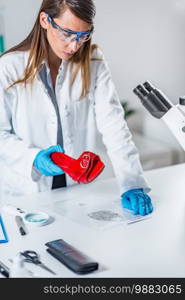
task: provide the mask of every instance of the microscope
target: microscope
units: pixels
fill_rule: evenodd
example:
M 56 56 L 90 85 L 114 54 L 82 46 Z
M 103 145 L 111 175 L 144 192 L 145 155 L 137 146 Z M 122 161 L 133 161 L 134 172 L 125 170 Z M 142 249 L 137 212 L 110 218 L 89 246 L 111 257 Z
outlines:
M 138 96 L 142 103 L 144 107 L 148 110 L 150 114 L 156 118 L 163 120 L 166 125 L 176 138 L 179 143 L 182 147 L 185 152 L 185 98 L 181 97 L 179 100 L 179 104 L 175 105 L 158 89 L 152 85 L 148 80 L 142 84 L 140 84 L 135 88 L 133 90 L 134 94 Z

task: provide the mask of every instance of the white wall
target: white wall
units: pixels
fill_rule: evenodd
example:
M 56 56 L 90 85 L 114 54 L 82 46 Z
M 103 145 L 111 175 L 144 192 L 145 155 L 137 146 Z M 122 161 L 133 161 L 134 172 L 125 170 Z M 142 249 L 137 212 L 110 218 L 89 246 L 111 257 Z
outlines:
M 4 14 L 5 32 L 5 39 L 6 47 L 7 49 L 22 41 L 30 31 L 33 25 L 34 19 L 37 14 L 40 5 L 42 1 L 40 0 L 0 0 L 0 8 L 3 7 Z
M 115 81 L 121 96 L 136 101 L 132 93 L 132 88 L 142 81 L 148 79 L 161 87 L 172 99 L 176 100 L 179 95 L 185 93 L 185 0 L 117 0 L 113 1 L 105 0 L 96 0 L 97 10 L 95 38 L 103 48 L 107 58 L 109 60 Z M 177 4 L 184 4 L 183 11 Z
M 175 104 L 180 96 L 185 94 L 185 0 L 117 0 L 113 1 L 103 0 L 96 0 L 97 10 L 95 40 L 101 45 L 108 60 L 112 71 L 113 77 L 121 99 L 125 99 L 129 101 L 130 105 L 138 110 L 138 114 L 129 119 L 129 125 L 136 130 L 144 132 L 147 136 L 156 138 L 180 149 L 175 139 L 163 123 L 163 122 L 155 119 L 143 108 L 138 99 L 132 92 L 133 88 L 139 83 L 149 80 L 155 85 L 164 91 Z

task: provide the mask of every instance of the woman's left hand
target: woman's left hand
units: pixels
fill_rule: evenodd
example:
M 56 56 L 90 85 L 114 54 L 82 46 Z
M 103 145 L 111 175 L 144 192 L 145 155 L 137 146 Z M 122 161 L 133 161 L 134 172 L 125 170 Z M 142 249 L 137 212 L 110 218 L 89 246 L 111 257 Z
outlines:
M 132 210 L 133 214 L 136 215 L 138 214 L 144 216 L 152 212 L 153 210 L 152 202 L 150 197 L 142 190 L 144 189 L 133 189 L 124 193 L 121 197 L 121 201 L 122 207 L 127 209 Z

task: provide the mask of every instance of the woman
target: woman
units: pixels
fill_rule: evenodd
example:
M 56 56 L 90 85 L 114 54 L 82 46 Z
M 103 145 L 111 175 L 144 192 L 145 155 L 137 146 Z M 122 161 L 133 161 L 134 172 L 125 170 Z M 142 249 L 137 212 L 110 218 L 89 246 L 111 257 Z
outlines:
M 60 168 L 51 161 L 50 154 L 57 151 L 64 152 L 72 157 L 77 158 L 84 151 L 91 151 L 97 153 L 96 143 L 99 132 L 110 158 L 120 187 L 122 205 L 137 214 L 145 215 L 152 212 L 151 198 L 146 194 L 149 189 L 143 175 L 137 150 L 131 139 L 131 135 L 123 117 L 123 112 L 107 65 L 100 50 L 96 46 L 90 45 L 93 32 L 93 19 L 95 15 L 95 7 L 92 0 L 44 0 L 42 4 L 34 26 L 30 34 L 22 43 L 6 52 L 0 59 L 0 141 L 1 179 L 1 194 L 24 195 L 38 191 L 43 191 L 69 185 L 74 183 Z

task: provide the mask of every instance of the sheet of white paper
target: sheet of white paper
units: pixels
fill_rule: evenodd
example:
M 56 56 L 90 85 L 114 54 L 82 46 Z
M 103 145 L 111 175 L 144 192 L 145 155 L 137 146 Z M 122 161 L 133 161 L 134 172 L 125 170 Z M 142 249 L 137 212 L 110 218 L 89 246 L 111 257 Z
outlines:
M 87 199 L 83 199 L 79 200 L 78 199 L 62 201 L 56 202 L 54 208 L 57 213 L 70 219 L 82 225 L 90 227 L 96 229 L 106 229 L 114 226 L 130 224 L 143 220 L 152 216 L 145 216 L 133 215 L 129 210 L 125 210 L 122 208 L 119 200 L 105 199 L 100 198 L 95 200 L 92 196 Z

